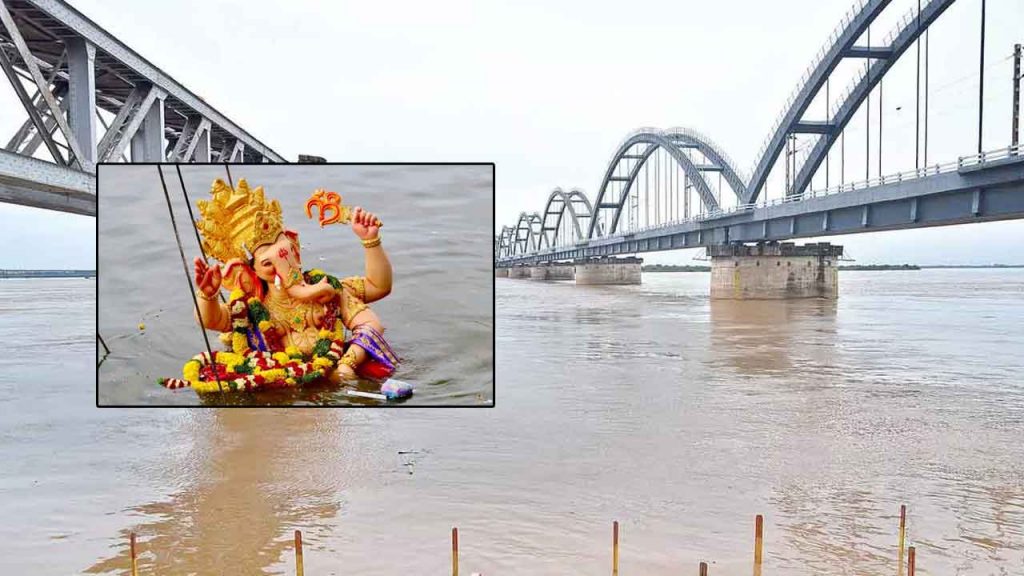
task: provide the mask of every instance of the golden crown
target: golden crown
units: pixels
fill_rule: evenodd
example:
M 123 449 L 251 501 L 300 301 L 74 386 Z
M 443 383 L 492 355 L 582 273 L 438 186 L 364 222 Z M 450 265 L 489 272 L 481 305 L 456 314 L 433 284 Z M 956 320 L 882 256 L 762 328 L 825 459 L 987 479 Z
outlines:
M 211 186 L 212 201 L 196 201 L 202 217 L 195 225 L 204 238 L 202 244 L 205 254 L 223 262 L 236 258 L 246 260 L 256 248 L 262 245 L 275 242 L 279 234 L 284 231 L 280 205 L 277 200 L 266 202 L 262 186 L 251 189 L 245 179 L 240 179 L 236 189 L 220 179 L 216 179 Z

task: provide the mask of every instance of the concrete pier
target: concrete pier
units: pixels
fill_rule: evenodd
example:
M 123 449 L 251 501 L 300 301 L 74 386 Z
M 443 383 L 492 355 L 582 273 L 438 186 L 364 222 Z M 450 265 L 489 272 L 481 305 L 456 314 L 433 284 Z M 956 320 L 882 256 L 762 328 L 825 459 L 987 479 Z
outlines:
M 575 267 L 573 263 L 569 262 L 570 263 L 559 263 L 551 264 L 548 268 L 546 280 L 573 280 L 575 277 Z
M 557 280 L 573 280 L 575 276 L 574 265 L 571 263 L 545 263 L 530 267 L 530 278 L 536 280 L 556 281 Z
M 533 266 L 529 268 L 530 278 L 534 280 L 546 280 L 547 278 L 548 266 Z
M 495 278 L 507 278 L 509 275 L 509 268 L 495 268 Z
M 513 266 L 509 268 L 508 277 L 512 279 L 523 279 L 530 278 L 530 267 L 524 266 Z
M 835 299 L 838 295 L 838 283 L 837 260 L 842 254 L 842 246 L 821 243 L 798 246 L 792 243 L 765 243 L 754 245 L 734 244 L 710 246 L 707 250 L 712 262 L 710 295 L 712 299 L 767 299 L 820 298 Z
M 641 273 L 642 259 L 633 257 L 626 258 L 606 258 L 583 260 L 576 260 L 575 265 L 575 280 L 577 285 L 625 285 L 641 283 Z

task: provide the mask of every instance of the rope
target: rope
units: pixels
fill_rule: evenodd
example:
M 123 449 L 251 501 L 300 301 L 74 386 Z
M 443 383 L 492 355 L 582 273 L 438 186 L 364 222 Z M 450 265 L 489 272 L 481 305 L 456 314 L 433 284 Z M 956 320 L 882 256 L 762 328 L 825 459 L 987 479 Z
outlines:
M 106 354 L 110 354 L 110 351 L 108 347 L 105 343 L 101 336 L 98 332 L 97 335 L 99 341 L 103 347 L 106 353 Z
M 190 200 L 188 196 L 187 191 L 180 168 L 180 164 L 176 164 L 175 166 L 190 218 L 193 224 L 193 230 L 203 258 L 204 262 L 208 264 L 208 258 L 203 247 L 202 242 L 199 236 L 196 221 Z M 227 302 L 222 292 L 218 290 L 218 294 L 222 302 Z
M 232 189 L 234 189 L 233 181 L 231 175 L 229 167 L 227 163 L 225 163 L 225 168 L 229 182 L 230 186 L 231 185 Z
M 164 176 L 161 165 L 157 165 L 158 171 L 169 212 L 171 223 L 179 250 L 180 256 L 187 282 L 189 286 L 190 295 L 193 301 L 196 312 L 200 319 L 200 328 L 210 359 L 211 363 L 214 367 L 213 372 L 218 384 L 218 390 L 223 393 L 223 388 L 214 362 L 215 358 L 204 327 L 202 315 L 199 309 L 198 302 L 189 272 L 187 264 L 175 219 Z

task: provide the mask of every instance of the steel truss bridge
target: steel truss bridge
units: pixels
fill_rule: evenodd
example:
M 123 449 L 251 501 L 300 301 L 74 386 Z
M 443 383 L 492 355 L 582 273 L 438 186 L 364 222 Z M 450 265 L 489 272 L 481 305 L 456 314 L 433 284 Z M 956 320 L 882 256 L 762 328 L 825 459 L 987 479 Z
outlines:
M 699 247 L 732 242 L 756 242 L 1020 218 L 1024 218 L 1024 148 L 1019 144 L 861 181 L 812 191 L 811 182 L 847 124 L 894 64 L 955 0 L 929 0 L 905 15 L 879 45 L 861 45 L 857 43 L 891 0 L 859 0 L 840 22 L 804 74 L 763 145 L 751 173 L 745 174 L 708 136 L 686 128 L 659 129 L 645 128 L 628 135 L 612 156 L 593 201 L 578 190 L 554 189 L 541 212 L 521 213 L 515 225 L 503 227 L 495 239 L 495 263 L 500 266 Z M 837 99 L 829 97 L 828 77 L 845 59 L 860 59 L 866 65 Z M 765 189 L 770 172 L 784 160 L 788 182 L 784 197 L 767 201 Z M 796 135 L 811 136 L 810 147 L 798 169 L 786 142 Z M 828 111 L 826 120 L 805 120 L 810 104 L 824 91 Z M 723 207 L 722 196 L 734 197 L 731 207 Z M 642 207 L 638 196 L 643 188 L 648 200 Z M 655 188 L 650 187 L 649 172 L 655 172 Z
M 95 168 L 98 162 L 282 162 L 286 160 L 194 93 L 61 0 L 0 0 L 0 66 L 24 108 L 25 120 L 0 151 L 0 201 L 65 212 L 96 216 Z

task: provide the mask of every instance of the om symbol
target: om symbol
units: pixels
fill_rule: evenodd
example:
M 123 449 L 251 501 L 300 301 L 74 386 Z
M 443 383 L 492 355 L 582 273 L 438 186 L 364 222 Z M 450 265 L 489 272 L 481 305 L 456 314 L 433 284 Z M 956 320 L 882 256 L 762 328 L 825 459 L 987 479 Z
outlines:
M 330 224 L 340 222 L 344 223 L 348 221 L 348 208 L 341 205 L 342 197 L 337 193 L 320 189 L 316 189 L 306 204 L 306 209 L 307 217 L 312 219 L 313 215 L 312 211 L 314 207 L 318 209 L 318 218 L 321 227 Z

